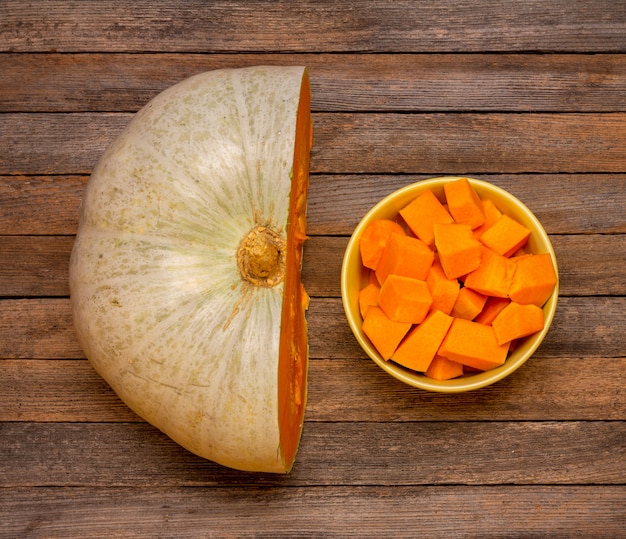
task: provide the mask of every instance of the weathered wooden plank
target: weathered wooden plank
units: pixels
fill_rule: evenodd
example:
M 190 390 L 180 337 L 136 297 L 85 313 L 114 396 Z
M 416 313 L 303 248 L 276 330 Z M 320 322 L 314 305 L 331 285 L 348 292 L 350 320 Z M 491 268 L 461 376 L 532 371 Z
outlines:
M 11 297 L 65 296 L 69 295 L 68 276 L 68 264 L 74 240 L 74 236 L 0 236 L 0 296 Z M 559 235 L 551 237 L 559 266 L 561 294 L 567 296 L 609 295 L 624 295 L 626 291 L 626 234 L 606 235 Z M 309 294 L 316 297 L 340 297 L 340 275 L 342 261 L 348 238 L 342 237 L 314 236 L 305 245 L 303 269 L 303 280 Z
M 551 240 L 559 266 L 560 294 L 573 296 L 594 295 L 626 295 L 626 234 L 614 235 L 552 236 Z
M 0 360 L 0 421 L 34 421 L 64 422 L 73 421 L 96 422 L 130 422 L 142 420 L 123 403 L 86 360 L 22 360 Z
M 72 175 L 68 176 L 0 176 L 0 230 L 1 234 L 38 235 L 68 235 L 76 233 L 80 204 L 88 177 Z
M 91 114 L 33 114 L 17 113 L 3 115 L 0 124 L 0 146 L 5 150 L 0 157 L 0 173 L 12 174 L 72 174 L 77 173 L 90 174 L 99 157 L 129 121 L 132 115 L 119 113 Z
M 378 422 L 496 420 L 500 421 L 581 420 L 626 420 L 626 358 L 543 358 L 535 357 L 508 378 L 480 391 L 453 395 L 425 392 L 396 381 L 369 360 L 355 359 L 311 360 L 309 367 L 309 391 L 306 415 L 307 422 L 334 421 Z M 61 422 L 131 422 L 142 421 L 123 403 L 86 360 L 5 360 L 0 361 L 0 421 Z M 593 389 L 589 383 L 589 372 L 593 373 Z
M 564 173 L 623 173 L 623 164 L 626 160 L 626 112 L 590 114 L 573 113 L 559 114 L 461 113 L 457 114 L 437 113 L 313 113 L 314 139 L 311 155 L 311 173 L 421 173 L 433 171 L 462 174 L 477 173 L 521 173 L 525 172 Z M 60 114 L 34 113 L 6 113 L 0 124 L 0 144 L 5 150 L 0 156 L 0 174 L 89 174 L 105 147 L 122 131 L 132 115 L 128 113 L 82 113 Z
M 20 537 L 39 538 L 76 536 L 93 538 L 198 537 L 358 537 L 362 538 L 411 537 L 426 533 L 431 538 L 468 537 L 529 537 L 534 536 L 616 538 L 622 536 L 626 519 L 623 502 L 626 492 L 625 486 L 503 486 L 370 487 L 301 488 L 297 487 L 177 488 L 26 488 L 0 489 L 0 535 L 7 538 Z
M 560 297 L 555 318 L 546 339 L 536 352 L 536 357 L 626 357 L 626 347 L 626 297 Z M 0 358 L 7 359 L 29 358 L 58 359 L 69 359 L 85 357 L 78 344 L 72 324 L 70 303 L 68 298 L 40 298 L 36 299 L 0 299 Z M 311 357 L 320 359 L 337 358 L 349 359 L 366 357 L 350 330 L 339 298 L 312 298 L 307 318 L 309 330 Z
M 35 358 L 79 358 L 85 357 L 78 343 L 73 326 L 71 309 L 69 299 L 28 299 L 0 300 L 0 358 L 30 357 Z
M 623 164 L 626 159 L 626 114 L 619 113 L 599 114 L 474 114 L 470 113 L 448 114 L 444 113 L 422 114 L 337 114 L 314 114 L 315 135 L 311 156 L 311 167 L 314 172 L 379 173 L 415 173 L 437 170 L 460 174 L 470 174 L 465 171 L 511 173 L 536 172 L 556 173 L 561 172 L 623 172 Z
M 626 175 L 622 174 L 570 174 L 517 174 L 511 175 L 467 174 L 495 184 L 509 191 L 532 210 L 549 234 L 590 233 L 611 233 L 626 232 Z M 428 175 L 312 175 L 309 195 L 308 221 L 312 234 L 350 235 L 364 214 L 383 198 L 398 189 L 415 182 L 444 174 L 435 173 Z
M 449 420 L 453 421 L 492 420 L 594 420 L 602 418 L 609 420 L 626 420 L 626 358 L 549 358 L 533 357 L 526 364 L 504 380 L 477 391 L 452 395 L 421 391 L 393 379 L 373 362 L 368 360 L 315 360 L 310 362 L 309 395 L 306 415 L 307 421 L 333 421 L 339 419 L 350 421 L 410 421 Z M 592 388 L 589 379 L 589 372 L 594 372 Z
M 163 5 L 141 0 L 130 5 L 122 0 L 110 0 L 105 3 L 63 2 L 45 2 L 38 11 L 18 0 L 9 0 L 0 5 L 0 42 L 4 51 L 58 51 L 62 52 L 119 51 L 233 51 L 349 51 L 440 52 L 461 50 L 471 52 L 521 50 L 559 51 L 623 52 L 626 47 L 626 9 L 622 3 L 606 0 L 578 3 L 556 0 L 547 4 L 538 0 L 511 3 L 504 10 L 499 3 L 487 2 L 478 4 L 452 0 L 431 5 L 404 0 L 390 3 L 380 0 L 369 0 L 358 5 L 330 1 L 272 2 L 245 0 L 207 3 L 200 0 L 171 2 Z
M 538 422 L 445 422 L 362 423 L 337 421 L 306 424 L 302 437 L 297 461 L 290 476 L 261 475 L 230 470 L 189 453 L 147 423 L 42 423 L 10 422 L 0 424 L 0 470 L 4 487 L 31 486 L 177 486 L 276 485 L 289 486 L 316 485 L 410 485 L 583 484 L 623 485 L 626 480 L 626 421 Z
M 36 4 L 10 0 L 0 3 L 0 144 L 0 328 L 0 537 L 148 537 L 153 536 L 380 537 L 428 535 L 435 537 L 623 537 L 626 526 L 625 296 L 621 287 L 626 222 L 626 3 L 607 0 L 581 2 L 526 0 L 506 5 L 449 0 L 438 3 L 310 0 L 271 3 L 260 0 L 164 2 L 109 0 L 102 3 L 48 0 Z M 305 432 L 294 473 L 286 477 L 237 473 L 192 456 L 131 413 L 82 358 L 71 324 L 65 269 L 85 182 L 98 156 L 142 104 L 164 87 L 196 71 L 259 61 L 310 64 L 316 137 L 313 155 L 305 278 L 313 298 L 309 315 L 312 362 Z M 338 296 L 340 252 L 360 217 L 385 194 L 414 180 L 445 173 L 478 176 L 509 188 L 535 212 L 553 238 L 561 264 L 562 294 L 554 326 L 533 360 L 508 378 L 481 391 L 452 396 L 421 392 L 393 380 L 365 357 L 348 329 Z
M 23 297 L 48 296 L 69 296 L 68 275 L 69 258 L 74 241 L 74 236 L 0 236 L 0 296 L 19 296 Z
M 549 234 L 608 233 L 626 233 L 626 174 L 573 174 L 488 175 L 484 174 L 475 177 L 503 187 L 523 201 L 536 214 Z M 73 235 L 76 231 L 80 203 L 88 177 L 79 175 L 55 176 L 0 176 L 0 232 L 4 235 Z M 350 235 L 364 214 L 380 200 L 395 190 L 428 177 L 424 175 L 333 175 L 313 174 L 311 178 L 308 207 L 308 234 L 313 235 Z
M 309 68 L 312 90 L 312 110 L 317 111 L 441 111 L 610 112 L 623 109 L 626 101 L 626 54 L 575 55 L 511 54 L 369 54 L 201 54 L 28 54 L 0 53 L 3 76 L 0 80 L 0 112 L 56 112 L 135 111 L 162 90 L 193 74 L 208 70 L 266 64 L 279 65 L 305 65 Z

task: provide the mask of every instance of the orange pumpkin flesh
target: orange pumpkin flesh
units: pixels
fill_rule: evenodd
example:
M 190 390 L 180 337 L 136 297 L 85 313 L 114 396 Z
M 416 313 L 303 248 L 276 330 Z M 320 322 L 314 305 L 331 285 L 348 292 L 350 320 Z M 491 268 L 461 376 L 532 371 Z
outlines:
M 305 71 L 303 79 L 297 117 L 292 186 L 287 233 L 286 266 L 279 349 L 278 386 L 279 390 L 278 405 L 280 440 L 283 461 L 287 470 L 292 469 L 302 430 L 304 412 L 306 401 L 306 382 L 308 353 L 307 330 L 305 315 L 309 300 L 301 281 L 302 253 L 303 244 L 306 238 L 306 198 L 309 182 L 309 156 L 312 143 L 312 123 L 310 113 L 311 92 L 309 79 Z

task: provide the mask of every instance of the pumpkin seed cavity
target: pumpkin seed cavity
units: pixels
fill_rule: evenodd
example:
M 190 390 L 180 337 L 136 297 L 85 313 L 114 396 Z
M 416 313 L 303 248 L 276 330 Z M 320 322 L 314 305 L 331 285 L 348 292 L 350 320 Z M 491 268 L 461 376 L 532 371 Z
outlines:
M 286 241 L 281 235 L 268 227 L 259 225 L 254 227 L 242 240 L 237 251 L 237 263 L 242 278 L 256 286 L 263 287 L 273 287 L 283 281 L 286 267 Z

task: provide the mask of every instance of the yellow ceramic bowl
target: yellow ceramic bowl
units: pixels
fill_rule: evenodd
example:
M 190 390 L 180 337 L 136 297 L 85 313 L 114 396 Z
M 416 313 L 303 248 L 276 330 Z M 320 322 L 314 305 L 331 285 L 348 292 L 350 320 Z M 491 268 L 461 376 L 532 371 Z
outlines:
M 558 294 L 558 270 L 555 254 L 547 233 L 532 212 L 518 199 L 503 189 L 484 181 L 468 178 L 478 194 L 482 198 L 490 198 L 502 212 L 517 220 L 532 231 L 526 248 L 534 253 L 550 253 L 557 276 L 557 283 L 552 294 L 543 307 L 545 324 L 543 330 L 524 339 L 509 356 L 503 365 L 488 371 L 467 375 L 447 381 L 438 381 L 427 377 L 421 373 L 410 370 L 392 361 L 385 361 L 376 350 L 362 330 L 362 318 L 359 311 L 358 292 L 367 283 L 368 270 L 362 266 L 359 248 L 359 237 L 371 221 L 382 218 L 395 219 L 401 209 L 425 190 L 430 189 L 442 200 L 444 199 L 444 184 L 459 178 L 450 176 L 424 180 L 400 189 L 384 198 L 367 213 L 355 229 L 347 246 L 343 261 L 341 277 L 341 290 L 344 309 L 350 326 L 356 338 L 368 356 L 384 370 L 396 378 L 412 386 L 431 391 L 452 393 L 472 390 L 484 387 L 504 378 L 516 370 L 531 357 L 546 335 L 552 322 L 556 309 Z

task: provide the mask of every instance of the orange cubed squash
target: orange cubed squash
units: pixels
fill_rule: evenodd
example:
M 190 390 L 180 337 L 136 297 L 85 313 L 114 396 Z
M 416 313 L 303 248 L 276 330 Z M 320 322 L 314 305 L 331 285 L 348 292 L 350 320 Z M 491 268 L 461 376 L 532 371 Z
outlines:
M 435 380 L 442 381 L 448 380 L 464 375 L 464 366 L 460 363 L 448 359 L 440 355 L 436 355 L 431 362 L 426 372 L 425 371 L 426 376 Z
M 433 301 L 431 309 L 434 311 L 439 310 L 446 314 L 450 314 L 458 296 L 460 288 L 460 284 L 457 279 L 448 279 L 444 272 L 438 257 L 436 255 L 426 280 L 429 287 Z
M 516 270 L 511 285 L 509 293 L 511 300 L 521 304 L 533 304 L 541 307 L 551 295 L 557 282 L 557 277 L 551 257 L 549 253 L 543 254 L 533 254 L 525 255 L 511 259 L 516 265 Z
M 528 304 L 524 305 L 514 302 L 508 304 L 494 320 L 492 324 L 493 328 L 498 344 L 503 344 L 513 340 L 525 337 L 543 329 L 544 325 L 544 319 L 543 310 L 539 307 L 533 304 Z
M 523 225 L 506 214 L 502 214 L 500 218 L 480 236 L 480 241 L 485 245 L 497 253 L 506 257 L 509 257 L 525 245 L 530 235 L 530 230 Z
M 467 224 L 473 229 L 482 225 L 486 220 L 482 202 L 471 184 L 467 178 L 461 178 L 445 184 L 444 189 L 449 211 L 457 224 Z
M 489 199 L 481 199 L 485 216 L 485 222 L 477 228 L 472 231 L 478 240 L 484 232 L 490 227 L 501 217 L 502 213 L 497 207 L 493 201 Z
M 481 323 L 487 325 L 491 325 L 496 316 L 511 302 L 509 298 L 504 298 L 489 296 L 482 310 L 474 319 L 475 322 Z
M 414 327 L 408 334 L 398 347 L 392 356 L 392 360 L 408 368 L 417 371 L 424 372 L 428 369 L 440 346 L 454 318 L 440 311 L 434 311 L 420 324 Z
M 420 239 L 428 245 L 434 245 L 434 236 L 433 225 L 436 223 L 453 223 L 454 221 L 448 210 L 444 207 L 435 194 L 430 190 L 426 190 L 406 206 L 399 212 L 411 231 Z
M 474 270 L 480 265 L 481 253 L 481 245 L 474 237 L 470 226 L 463 224 L 447 224 L 437 223 L 434 225 L 435 243 L 441 264 L 446 275 L 450 279 L 455 279 L 461 277 Z
M 398 275 L 394 274 L 390 274 L 385 281 L 381 288 L 378 298 L 378 305 L 391 320 L 398 322 L 405 322 L 413 324 L 419 324 L 424 321 L 432 305 L 432 298 L 427 283 L 424 281 Z
M 437 354 L 457 362 L 485 371 L 503 365 L 506 359 L 510 343 L 498 344 L 493 328 L 489 326 L 459 318 L 455 318 Z
M 481 249 L 481 258 L 480 265 L 476 269 L 465 276 L 464 285 L 469 288 L 488 296 L 504 297 L 508 297 L 511 286 L 516 269 L 516 264 L 510 259 L 502 255 L 495 252 L 484 245 Z
M 406 233 L 400 224 L 395 221 L 387 219 L 378 219 L 370 222 L 361 235 L 359 239 L 359 246 L 362 262 L 365 267 L 372 269 L 376 268 L 389 238 L 393 234 L 405 235 Z
M 371 306 L 368 310 L 362 325 L 362 330 L 385 361 L 389 360 L 395 351 L 397 347 L 411 327 L 410 323 L 397 322 L 390 320 L 378 306 Z
M 468 320 L 473 320 L 482 310 L 487 300 L 487 296 L 469 288 L 463 286 L 460 290 L 456 301 L 451 312 L 452 317 L 462 318 Z
M 434 253 L 424 242 L 417 238 L 411 237 L 406 235 L 392 234 L 389 238 L 376 269 L 376 276 L 382 287 L 389 274 L 394 274 L 421 280 L 425 280 L 427 276 L 434 259 Z
M 380 287 L 377 282 L 373 283 L 370 282 L 363 288 L 359 291 L 358 299 L 359 303 L 359 307 L 362 318 L 365 318 L 366 313 L 370 306 L 376 306 L 378 303 L 378 296 L 380 291 Z

